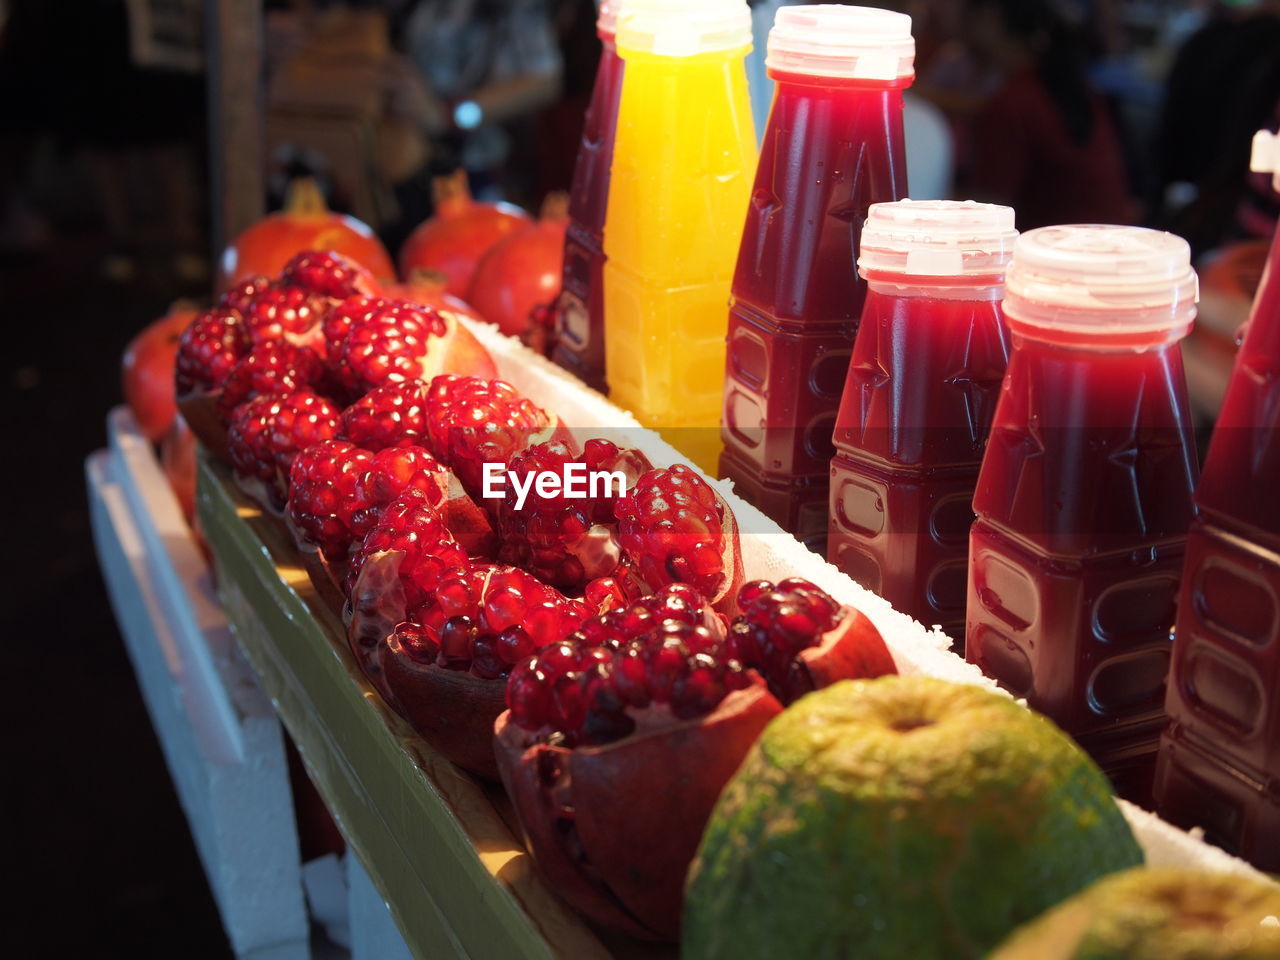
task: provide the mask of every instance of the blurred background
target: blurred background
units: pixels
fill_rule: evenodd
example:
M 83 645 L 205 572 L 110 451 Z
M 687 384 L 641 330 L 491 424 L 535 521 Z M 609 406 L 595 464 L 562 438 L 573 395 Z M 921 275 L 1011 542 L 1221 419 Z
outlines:
M 463 168 L 475 195 L 536 209 L 547 193 L 568 188 L 599 52 L 593 0 L 264 0 L 260 30 L 235 16 L 247 0 L 0 0 L 0 295 L 8 340 L 4 370 L 10 441 L 6 478 L 9 659 L 3 737 L 10 787 L 2 792 L 19 897 L 6 897 L 5 939 L 24 940 L 22 956 L 226 957 L 230 954 L 112 618 L 94 558 L 82 472 L 84 456 L 104 443 L 104 416 L 121 398 L 119 356 L 128 340 L 179 298 L 209 299 L 220 251 L 244 210 L 279 209 L 294 177 L 314 177 L 330 207 L 370 223 L 392 250 L 432 212 L 431 178 Z M 1267 178 L 1247 174 L 1251 133 L 1280 119 L 1280 0 L 905 0 L 880 4 L 914 16 L 918 74 L 906 106 L 912 197 L 967 197 L 1013 204 L 1022 229 L 1062 222 L 1129 222 L 1172 230 L 1190 241 L 1202 276 L 1202 313 L 1185 350 L 1194 406 L 1203 429 L 1210 427 L 1280 206 Z M 761 56 L 777 0 L 754 2 L 758 51 L 748 66 L 761 133 L 770 97 Z

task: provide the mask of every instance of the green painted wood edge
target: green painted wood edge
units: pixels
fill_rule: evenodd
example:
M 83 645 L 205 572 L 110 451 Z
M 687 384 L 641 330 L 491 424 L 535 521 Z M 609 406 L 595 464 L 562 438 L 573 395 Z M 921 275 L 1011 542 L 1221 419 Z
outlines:
M 224 468 L 201 458 L 197 500 L 201 526 L 216 560 L 220 591 L 241 646 L 293 738 L 323 798 L 390 909 L 411 951 L 418 957 L 552 958 L 552 949 L 509 890 L 487 868 L 443 796 L 442 787 L 427 776 L 370 701 L 378 695 L 364 683 L 344 643 L 339 647 L 320 629 L 307 602 L 280 577 L 269 550 L 240 515 Z

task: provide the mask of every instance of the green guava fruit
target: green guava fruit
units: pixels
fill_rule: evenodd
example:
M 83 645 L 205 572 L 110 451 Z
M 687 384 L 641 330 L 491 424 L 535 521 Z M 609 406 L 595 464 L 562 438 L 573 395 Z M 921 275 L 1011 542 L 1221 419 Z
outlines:
M 1280 956 L 1280 886 L 1242 877 L 1168 868 L 1138 868 L 1108 876 L 1017 930 L 990 956 L 990 960 L 1274 960 Z
M 682 956 L 687 960 L 763 957 L 848 958 L 980 958 L 1013 929 L 1110 872 L 1141 864 L 1143 856 L 1100 771 L 1080 749 L 1048 720 L 993 692 L 919 676 L 841 682 L 803 698 L 769 724 L 718 802 L 689 875 L 685 903 Z

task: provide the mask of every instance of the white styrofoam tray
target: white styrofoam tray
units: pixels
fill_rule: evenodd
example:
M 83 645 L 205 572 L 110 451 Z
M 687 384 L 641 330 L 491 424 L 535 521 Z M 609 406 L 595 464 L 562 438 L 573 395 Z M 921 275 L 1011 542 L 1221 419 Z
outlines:
M 950 650 L 950 639 L 935 626 L 927 628 L 904 614 L 811 551 L 753 507 L 736 496 L 731 481 L 713 479 L 704 475 L 734 511 L 740 530 L 746 577 L 776 580 L 799 575 L 820 586 L 840 602 L 856 607 L 869 617 L 881 633 L 900 673 L 927 675 L 959 683 L 972 684 L 1003 693 L 995 683 Z M 466 323 L 493 357 L 500 376 L 543 407 L 556 413 L 580 442 L 597 435 L 643 450 L 656 466 L 690 461 L 653 432 L 642 427 L 635 418 L 565 371 L 487 323 Z M 1118 801 L 1151 865 L 1190 867 L 1262 878 L 1262 874 L 1247 863 L 1201 841 L 1196 835 L 1174 827 L 1131 803 Z

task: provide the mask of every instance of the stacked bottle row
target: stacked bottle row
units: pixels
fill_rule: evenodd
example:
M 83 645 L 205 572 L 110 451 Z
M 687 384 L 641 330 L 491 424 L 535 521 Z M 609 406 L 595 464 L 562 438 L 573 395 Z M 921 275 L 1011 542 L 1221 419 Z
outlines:
M 914 73 L 910 18 L 879 10 L 831 5 L 782 8 L 769 37 L 766 64 L 777 88 L 757 166 L 742 66 L 750 24 L 742 0 L 712 0 L 689 12 L 680 0 L 622 0 L 613 51 L 610 12 L 601 11 L 605 54 L 577 171 L 556 357 L 665 434 L 705 468 L 732 478 L 740 494 L 904 613 L 944 628 L 983 671 L 1075 735 L 1130 798 L 1155 796 L 1162 812 L 1271 869 L 1280 868 L 1280 734 L 1275 707 L 1280 681 L 1280 437 L 1280 267 L 1275 249 L 1199 488 L 1179 342 L 1193 322 L 1197 289 L 1186 242 L 1158 231 L 1102 226 L 1054 227 L 1015 237 L 1012 210 L 974 202 L 907 202 L 901 98 Z

